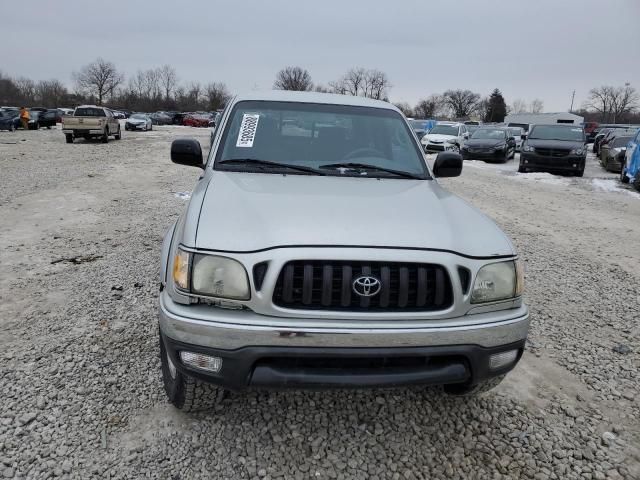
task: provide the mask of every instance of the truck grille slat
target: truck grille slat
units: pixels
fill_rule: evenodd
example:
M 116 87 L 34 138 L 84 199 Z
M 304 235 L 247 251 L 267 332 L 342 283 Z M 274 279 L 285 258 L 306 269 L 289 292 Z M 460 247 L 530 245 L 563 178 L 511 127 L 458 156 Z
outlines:
M 393 262 L 375 262 L 332 260 L 295 260 L 287 263 L 280 272 L 273 294 L 273 303 L 280 307 L 291 309 L 365 311 L 433 311 L 446 309 L 452 305 L 453 299 L 452 285 L 446 269 L 442 265 Z M 362 276 L 371 277 L 381 283 L 372 285 L 370 297 L 354 292 L 354 281 Z

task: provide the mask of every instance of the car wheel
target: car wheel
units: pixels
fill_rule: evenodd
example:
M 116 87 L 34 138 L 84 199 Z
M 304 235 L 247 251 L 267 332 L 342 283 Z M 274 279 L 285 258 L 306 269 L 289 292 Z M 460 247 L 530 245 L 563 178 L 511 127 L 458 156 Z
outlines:
M 106 128 L 101 138 L 102 143 L 108 143 L 109 139 L 109 130 L 107 129 Z
M 574 174 L 578 177 L 583 177 L 584 173 L 584 168 L 583 168 Z
M 638 170 L 635 175 L 635 176 L 634 180 L 632 184 L 635 189 L 639 191 L 640 191 L 640 170 Z
M 527 170 L 521 163 L 518 168 L 518 172 L 521 173 L 526 173 L 527 171 Z
M 149 128 L 150 131 L 154 130 L 153 129 L 153 124 L 151 124 Z
M 177 408 L 186 412 L 192 412 L 212 409 L 223 400 L 226 394 L 226 390 L 218 386 L 195 379 L 184 374 L 177 370 L 170 358 L 166 349 L 162 335 L 160 333 L 160 344 L 161 366 L 164 388 L 170 403 Z
M 117 133 L 114 136 L 114 137 L 116 140 L 120 140 L 121 138 L 121 128 L 119 125 Z
M 9 131 L 12 132 L 16 129 L 15 128 L 12 122 L 9 126 Z
M 507 375 L 502 375 L 491 378 L 473 386 L 459 385 L 454 384 L 452 385 L 444 385 L 444 391 L 448 394 L 454 396 L 476 396 L 487 392 L 493 389 L 499 385 L 505 377 Z
M 71 134 L 65 134 L 66 143 L 73 143 L 73 135 Z
M 620 176 L 620 180 L 621 182 L 626 184 L 629 183 L 629 178 L 626 176 L 624 164 L 621 168 Z

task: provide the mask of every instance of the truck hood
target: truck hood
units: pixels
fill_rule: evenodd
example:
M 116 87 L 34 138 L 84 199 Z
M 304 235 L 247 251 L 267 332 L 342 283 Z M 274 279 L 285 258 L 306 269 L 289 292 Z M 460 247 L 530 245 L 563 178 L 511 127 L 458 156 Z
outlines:
M 288 175 L 213 171 L 202 202 L 195 243 L 196 248 L 241 252 L 247 252 L 282 246 L 347 246 L 417 248 L 446 250 L 473 257 L 486 257 L 511 255 L 515 253 L 510 241 L 494 222 L 432 180 L 379 179 L 327 176 Z

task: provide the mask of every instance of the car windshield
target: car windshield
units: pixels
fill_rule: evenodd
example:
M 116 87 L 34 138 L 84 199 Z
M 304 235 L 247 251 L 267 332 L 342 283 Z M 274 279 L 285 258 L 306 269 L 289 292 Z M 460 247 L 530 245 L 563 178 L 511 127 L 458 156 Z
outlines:
M 139 119 L 146 120 L 146 115 L 140 114 L 134 114 L 129 118 L 135 119 Z
M 77 107 L 74 113 L 74 116 L 91 117 L 105 117 L 106 115 L 103 109 L 99 108 L 87 107 Z
M 519 128 L 513 128 L 509 129 L 509 134 L 510 136 L 519 137 L 522 135 L 522 130 Z
M 584 140 L 584 135 L 582 127 L 570 127 L 550 125 L 535 125 L 529 137 L 530 140 L 542 139 L 543 140 L 550 140 L 573 141 L 579 142 Z
M 227 123 L 216 159 L 216 169 L 265 172 L 270 173 L 294 172 L 287 165 L 306 168 L 304 173 L 299 167 L 296 173 L 314 174 L 314 170 L 325 175 L 379 176 L 400 177 L 390 171 L 403 172 L 421 178 L 429 178 L 421 152 L 413 139 L 413 135 L 401 115 L 389 109 L 325 104 L 265 101 L 242 101 L 234 107 Z M 272 162 L 270 166 L 255 161 Z M 272 163 L 277 163 L 285 168 L 278 168 Z
M 471 138 L 474 139 L 486 139 L 505 140 L 505 131 L 500 129 L 477 129 L 473 134 Z
M 438 134 L 456 136 L 458 135 L 458 128 L 457 126 L 437 124 L 433 128 L 429 133 L 432 134 Z

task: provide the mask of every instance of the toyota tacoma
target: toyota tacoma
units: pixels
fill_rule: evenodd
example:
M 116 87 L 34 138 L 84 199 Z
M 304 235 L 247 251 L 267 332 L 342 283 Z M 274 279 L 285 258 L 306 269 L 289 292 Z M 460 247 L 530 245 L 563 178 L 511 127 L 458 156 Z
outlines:
M 211 407 L 228 391 L 249 388 L 342 388 L 441 385 L 447 393 L 458 395 L 481 393 L 493 387 L 514 367 L 522 355 L 529 324 L 529 312 L 523 301 L 523 268 L 511 241 L 490 219 L 442 187 L 436 178 L 460 176 L 463 161 L 457 152 L 440 152 L 431 169 L 409 124 L 397 108 L 386 102 L 340 95 L 275 91 L 234 97 L 222 115 L 206 159 L 196 139 L 176 139 L 171 146 L 171 161 L 203 169 L 185 211 L 169 229 L 162 247 L 159 323 L 161 365 L 165 390 L 171 403 L 186 412 Z

